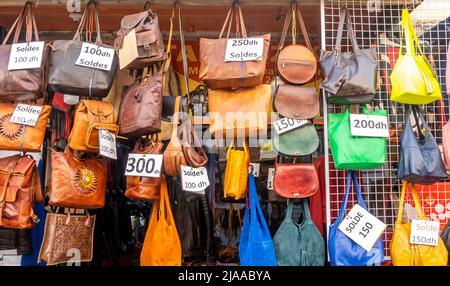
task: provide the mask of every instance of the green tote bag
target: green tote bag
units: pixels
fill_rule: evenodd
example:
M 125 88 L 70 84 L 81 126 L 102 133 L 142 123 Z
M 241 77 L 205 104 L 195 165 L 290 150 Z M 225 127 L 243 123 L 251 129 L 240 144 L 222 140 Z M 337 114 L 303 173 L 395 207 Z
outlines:
M 347 105 L 344 113 L 328 114 L 328 134 L 333 158 L 336 169 L 357 170 L 377 168 L 384 165 L 386 160 L 386 138 L 378 137 L 362 137 L 352 136 L 351 131 L 349 106 Z M 363 107 L 363 114 L 372 115 L 382 115 L 386 116 L 386 110 L 378 110 L 369 112 L 365 104 Z

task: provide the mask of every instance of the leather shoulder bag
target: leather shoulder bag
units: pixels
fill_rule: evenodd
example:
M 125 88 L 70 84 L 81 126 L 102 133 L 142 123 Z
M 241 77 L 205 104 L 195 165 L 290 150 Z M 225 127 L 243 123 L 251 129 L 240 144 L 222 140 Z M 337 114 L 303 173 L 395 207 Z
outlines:
M 243 150 L 237 150 L 235 149 L 237 142 L 232 142 L 230 146 L 227 151 L 227 160 L 225 172 L 224 183 L 224 198 L 231 197 L 237 200 L 243 198 L 245 198 L 246 194 L 248 178 L 248 168 L 250 160 L 249 152 L 245 140 L 243 140 Z
M 320 85 L 321 88 L 325 93 L 328 98 L 330 103 L 339 104 L 350 104 L 371 102 L 376 94 L 377 64 L 376 52 L 374 48 L 364 49 L 359 48 L 355 34 L 353 31 L 349 13 L 345 5 L 340 11 L 339 25 L 336 40 L 335 49 L 331 51 L 322 51 L 320 61 L 322 72 L 324 78 Z M 346 21 L 347 29 L 347 33 L 350 38 L 353 51 L 345 52 L 341 52 L 341 44 L 344 25 Z
M 53 91 L 65 94 L 94 97 L 107 97 L 112 86 L 118 65 L 118 57 L 115 50 L 110 70 L 104 70 L 77 65 L 75 64 L 80 54 L 84 40 L 91 43 L 91 33 L 86 30 L 86 36 L 83 40 L 83 28 L 93 12 L 96 32 L 96 38 L 95 45 L 111 48 L 111 46 L 103 44 L 101 37 L 97 5 L 95 1 L 89 1 L 74 37 L 72 40 L 57 40 L 52 43 L 53 48 L 51 53 L 50 62 L 49 77 L 48 81 Z M 92 7 L 91 14 L 89 12 Z
M 198 137 L 191 119 L 189 119 L 182 123 L 183 132 L 181 141 L 182 143 L 182 148 L 187 164 L 192 167 L 197 168 L 203 166 L 208 163 L 208 158 L 202 147 L 201 142 Z
M 147 1 L 142 12 L 135 14 L 124 16 L 121 21 L 120 28 L 116 33 L 117 37 L 114 42 L 114 47 L 117 51 L 121 47 L 125 36 L 134 29 L 136 34 L 136 40 L 138 55 L 139 56 L 124 68 L 135 69 L 143 68 L 155 63 L 163 61 L 168 56 L 165 52 L 163 38 L 160 30 L 158 17 L 156 12 L 149 8 L 148 9 Z
M 13 103 L 0 103 L 0 150 L 12 150 L 26 152 L 40 152 L 44 139 L 49 118 L 51 113 L 52 107 L 47 105 L 42 106 L 42 109 L 40 113 L 35 126 L 23 125 L 10 122 L 13 113 L 17 105 Z
M 309 119 L 314 117 L 320 112 L 320 104 L 319 95 L 314 87 L 304 86 L 298 86 L 287 84 L 276 84 L 276 88 L 274 100 L 274 109 L 284 117 L 295 119 Z
M 219 39 L 210 39 L 200 38 L 200 66 L 199 77 L 210 89 L 246 87 L 254 87 L 263 84 L 264 77 L 270 42 L 270 34 L 254 37 L 247 37 L 247 34 L 241 9 L 237 4 L 229 10 L 220 34 Z M 263 53 L 261 59 L 257 60 L 241 62 L 237 61 L 225 61 L 225 54 L 228 40 L 230 33 L 234 15 L 236 18 L 236 34 L 242 33 L 242 39 L 264 38 L 264 44 Z M 222 37 L 228 22 L 228 28 L 227 39 Z
M 316 151 L 319 146 L 319 138 L 315 126 L 306 120 L 305 124 L 295 129 L 286 132 L 279 135 L 275 132 L 273 132 L 272 142 L 274 150 L 280 155 L 289 156 L 303 156 L 311 154 Z M 293 118 L 288 120 L 294 120 Z M 276 126 L 273 127 L 277 128 Z
M 49 204 L 55 206 L 69 208 L 77 208 L 92 209 L 103 208 L 105 203 L 106 174 L 107 172 L 107 159 L 101 159 L 97 158 L 91 159 L 79 159 L 68 146 L 64 152 L 51 151 L 51 187 Z
M 39 203 L 43 203 L 43 198 L 39 172 L 35 160 L 30 156 L 24 156 L 14 155 L 16 156 L 5 157 L 0 159 L 0 227 L 20 229 L 29 229 L 33 227 L 35 223 L 39 223 L 39 219 L 34 211 L 34 202 Z
M 76 110 L 74 118 L 74 123 L 69 138 L 69 147 L 75 150 L 86 152 L 98 152 L 99 148 L 99 129 L 104 129 L 109 131 L 114 134 L 118 135 L 119 128 L 115 123 L 113 106 L 109 103 L 95 100 L 81 100 Z
M 181 165 L 186 165 L 186 159 L 183 152 L 181 142 L 178 136 L 178 125 L 179 121 L 180 105 L 181 97 L 177 95 L 175 105 L 174 115 L 172 119 L 172 133 L 170 141 L 163 154 L 163 160 L 165 173 L 170 176 L 177 176 L 181 175 Z
M 32 42 L 34 37 L 34 41 L 40 41 L 36 23 L 33 11 L 33 2 L 28 0 L 18 17 L 10 28 L 8 33 L 0 46 L 0 100 L 6 101 L 27 100 L 33 100 L 45 97 L 47 90 L 47 76 L 49 61 L 50 48 L 48 44 L 45 44 L 42 56 L 41 64 L 40 68 L 12 70 L 8 70 L 9 61 L 12 45 L 7 43 L 13 32 L 15 32 L 12 44 L 18 43 L 21 30 L 24 23 L 26 27 L 26 34 L 25 41 L 28 43 Z

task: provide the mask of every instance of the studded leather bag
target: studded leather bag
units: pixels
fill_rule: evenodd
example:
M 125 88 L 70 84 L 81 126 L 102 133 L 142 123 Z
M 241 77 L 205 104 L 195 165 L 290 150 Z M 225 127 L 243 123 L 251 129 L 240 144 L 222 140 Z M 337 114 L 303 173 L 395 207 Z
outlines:
M 95 158 L 91 159 L 82 159 L 77 157 L 69 147 L 63 152 L 51 151 L 51 187 L 49 204 L 54 206 L 70 208 L 95 209 L 104 207 L 105 201 L 106 173 L 107 171 L 107 163 L 106 159 Z

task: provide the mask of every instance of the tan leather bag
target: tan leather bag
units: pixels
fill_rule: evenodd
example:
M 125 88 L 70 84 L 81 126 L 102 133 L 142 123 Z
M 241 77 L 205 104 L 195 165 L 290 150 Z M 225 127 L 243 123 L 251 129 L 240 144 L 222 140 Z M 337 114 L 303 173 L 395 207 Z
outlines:
M 9 103 L 0 103 L 0 150 L 11 150 L 27 152 L 40 152 L 45 135 L 47 125 L 51 112 L 52 107 L 47 105 L 42 106 L 42 110 L 39 115 L 38 120 L 35 126 L 22 125 L 10 122 L 11 117 L 15 109 L 17 104 Z
M 245 87 L 254 87 L 263 83 L 263 79 L 265 71 L 270 41 L 270 34 L 266 34 L 258 37 L 247 37 L 247 34 L 241 8 L 237 5 L 234 9 L 230 8 L 220 34 L 219 39 L 210 39 L 200 38 L 200 64 L 199 77 L 210 89 Z M 235 14 L 237 27 L 237 33 L 239 33 L 239 26 L 241 27 L 242 37 L 250 39 L 264 37 L 264 46 L 262 58 L 259 60 L 240 62 L 236 61 L 225 62 L 225 55 L 227 43 L 230 33 L 232 21 Z M 228 31 L 226 39 L 222 37 L 228 22 Z
M 315 88 L 313 87 L 302 86 L 298 86 L 287 84 L 277 85 L 276 95 L 274 99 L 274 109 L 278 112 L 284 117 L 295 119 L 309 119 L 315 117 L 319 113 L 320 109 L 320 104 L 319 97 Z
M 178 129 L 179 115 L 181 98 L 179 95 L 176 99 L 174 113 L 172 121 L 172 132 L 170 141 L 164 152 L 163 160 L 165 173 L 170 176 L 179 176 L 181 173 L 181 165 L 187 165 L 185 157 L 182 148 L 181 142 L 178 137 Z
M 75 156 L 73 152 L 70 148 L 66 148 L 65 152 L 61 152 L 51 151 L 51 187 L 49 204 L 54 206 L 70 208 L 75 208 L 92 209 L 103 208 L 105 203 L 105 194 L 107 167 L 107 163 L 106 159 L 81 159 Z
M 86 152 L 98 152 L 99 148 L 99 129 L 105 129 L 116 135 L 118 134 L 119 128 L 115 123 L 115 119 L 113 110 L 113 106 L 109 103 L 95 100 L 81 100 L 77 108 L 74 118 L 74 123 L 69 139 L 69 147 L 74 150 Z
M 187 121 L 183 122 L 182 127 L 182 148 L 186 161 L 189 166 L 196 168 L 203 166 L 208 162 L 208 158 L 202 147 L 201 141 L 199 139 L 195 130 L 195 128 L 191 120 L 189 118 Z
M 30 156 L 24 156 L 14 155 L 16 156 L 5 157 L 0 159 L 0 227 L 14 228 L 19 229 L 28 229 L 33 227 L 35 223 L 39 223 L 39 219 L 34 212 L 34 202 L 43 203 L 43 198 L 39 173 L 35 160 Z
M 161 178 L 130 176 L 126 176 L 126 189 L 125 196 L 131 199 L 147 201 L 152 200 L 159 200 L 160 196 Z M 142 154 L 161 154 L 163 143 L 159 141 L 153 141 L 146 147 L 141 137 L 136 143 L 134 148 L 131 153 Z
M 210 114 L 210 133 L 216 138 L 227 138 L 236 137 L 234 138 L 265 136 L 267 132 L 268 119 L 270 115 L 272 98 L 271 93 L 271 85 L 264 84 L 253 88 L 242 88 L 234 90 L 221 89 L 208 91 L 208 106 Z
M 319 189 L 319 180 L 317 172 L 313 164 L 311 163 L 276 163 L 275 168 L 275 172 L 273 184 L 273 190 L 280 196 L 286 198 L 292 198 L 296 199 L 309 197 L 315 194 Z

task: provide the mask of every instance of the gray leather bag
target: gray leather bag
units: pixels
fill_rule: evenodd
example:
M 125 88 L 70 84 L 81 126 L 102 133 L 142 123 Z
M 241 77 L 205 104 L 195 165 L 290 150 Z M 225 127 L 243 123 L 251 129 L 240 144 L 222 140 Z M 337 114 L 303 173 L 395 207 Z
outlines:
M 344 104 L 367 103 L 372 101 L 376 92 L 377 66 L 377 59 L 375 49 L 360 49 L 358 45 L 356 37 L 353 31 L 352 26 L 347 8 L 345 6 L 341 8 L 338 30 L 335 47 L 333 51 L 321 51 L 320 61 L 322 72 L 324 78 L 320 86 L 327 96 L 330 103 L 339 104 Z M 341 45 L 344 23 L 346 20 L 347 29 L 347 33 L 350 38 L 353 51 L 341 52 Z
M 79 57 L 83 42 L 83 27 L 86 23 L 89 16 L 90 5 L 95 5 L 93 10 L 96 32 L 96 39 L 95 44 L 102 47 L 113 48 L 103 44 L 101 39 L 98 12 L 95 2 L 89 2 L 83 15 L 73 40 L 55 40 L 52 45 L 53 49 L 50 57 L 49 84 L 53 91 L 65 94 L 94 97 L 106 97 L 110 91 L 118 65 L 118 57 L 115 51 L 111 67 L 109 71 L 76 65 L 75 63 Z M 84 41 L 88 40 L 87 30 Z

